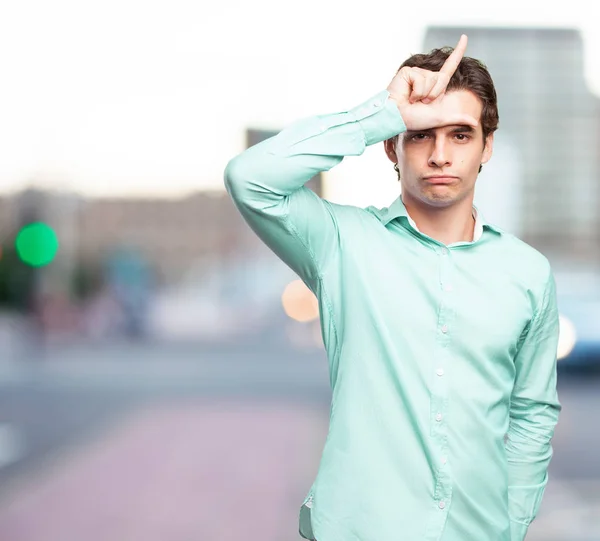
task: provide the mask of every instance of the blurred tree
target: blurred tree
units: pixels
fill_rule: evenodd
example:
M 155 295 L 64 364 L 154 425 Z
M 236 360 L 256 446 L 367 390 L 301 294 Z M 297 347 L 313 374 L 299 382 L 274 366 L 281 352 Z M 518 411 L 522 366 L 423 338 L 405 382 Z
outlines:
M 33 284 L 35 269 L 23 263 L 19 257 L 14 245 L 14 239 L 13 242 L 5 243 L 2 247 L 2 256 L 0 259 L 0 307 L 5 309 L 26 312 L 31 309 Z

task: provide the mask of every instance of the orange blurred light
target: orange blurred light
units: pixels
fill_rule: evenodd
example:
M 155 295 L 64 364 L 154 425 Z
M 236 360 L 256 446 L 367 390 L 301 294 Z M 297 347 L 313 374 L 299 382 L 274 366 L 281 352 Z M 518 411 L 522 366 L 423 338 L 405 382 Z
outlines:
M 301 280 L 296 280 L 287 285 L 282 295 L 282 302 L 284 310 L 289 317 L 300 322 L 307 322 L 315 319 L 319 317 L 319 313 L 318 302 L 315 296 Z

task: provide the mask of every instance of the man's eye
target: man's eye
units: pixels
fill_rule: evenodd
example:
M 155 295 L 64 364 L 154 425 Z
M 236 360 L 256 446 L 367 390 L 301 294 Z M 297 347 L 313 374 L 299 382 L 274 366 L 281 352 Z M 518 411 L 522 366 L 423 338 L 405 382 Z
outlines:
M 411 136 L 411 140 L 421 140 L 425 139 L 427 135 L 422 133 L 418 134 L 415 134 Z
M 458 133 L 460 134 L 455 134 L 456 138 L 460 141 L 465 141 L 469 139 L 470 138 L 469 135 L 465 134 L 462 134 Z

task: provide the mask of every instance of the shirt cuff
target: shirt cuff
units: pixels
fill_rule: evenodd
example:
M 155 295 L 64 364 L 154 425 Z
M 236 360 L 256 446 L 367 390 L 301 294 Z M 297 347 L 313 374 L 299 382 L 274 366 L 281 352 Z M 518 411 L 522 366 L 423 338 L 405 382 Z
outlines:
M 359 123 L 363 131 L 366 145 L 371 145 L 389 139 L 402 132 L 406 131 L 406 126 L 394 100 L 389 97 L 389 91 L 385 90 L 380 92 L 368 100 L 348 111 Z

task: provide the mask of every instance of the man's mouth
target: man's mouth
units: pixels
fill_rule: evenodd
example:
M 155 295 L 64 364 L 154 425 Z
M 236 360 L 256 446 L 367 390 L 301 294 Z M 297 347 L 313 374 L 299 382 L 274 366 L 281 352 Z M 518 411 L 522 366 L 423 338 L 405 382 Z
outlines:
M 449 184 L 454 182 L 459 178 L 454 176 L 448 175 L 436 175 L 432 176 L 428 176 L 424 177 L 425 181 L 431 184 Z

